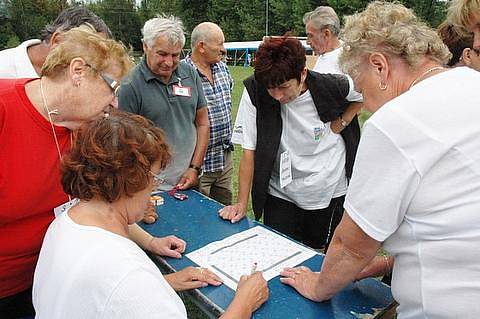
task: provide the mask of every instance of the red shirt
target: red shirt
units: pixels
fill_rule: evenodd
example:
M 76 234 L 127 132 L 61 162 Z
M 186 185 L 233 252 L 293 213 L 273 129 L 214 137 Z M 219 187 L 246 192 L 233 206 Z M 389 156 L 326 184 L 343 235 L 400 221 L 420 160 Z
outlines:
M 54 218 L 53 208 L 67 201 L 68 197 L 63 191 L 60 181 L 60 161 L 51 125 L 35 108 L 26 96 L 25 85 L 30 79 L 15 79 L 5 80 L 1 79 L 0 84 L 0 299 L 28 289 L 32 285 L 34 270 L 45 232 Z M 55 130 L 61 152 L 68 150 L 70 146 L 70 132 L 67 128 L 55 126 Z

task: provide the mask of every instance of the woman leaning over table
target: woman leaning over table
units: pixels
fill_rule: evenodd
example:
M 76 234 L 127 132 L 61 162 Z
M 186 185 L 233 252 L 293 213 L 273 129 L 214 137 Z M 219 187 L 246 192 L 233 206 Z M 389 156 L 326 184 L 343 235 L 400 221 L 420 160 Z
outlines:
M 412 11 L 398 4 L 373 1 L 363 12 L 347 17 L 344 33 L 345 48 L 340 60 L 343 67 L 352 77 L 364 97 L 364 106 L 374 114 L 365 124 L 351 181 L 344 206 L 346 213 L 337 229 L 320 272 L 313 272 L 304 267 L 283 270 L 281 282 L 291 285 L 307 298 L 318 301 L 327 300 L 356 278 L 371 260 L 383 262 L 382 257 L 373 258 L 381 245 L 395 257 L 391 290 L 398 303 L 398 318 L 471 318 L 480 311 L 480 201 L 480 90 L 480 74 L 465 66 L 447 70 L 443 66 L 451 55 L 436 33 L 415 17 Z
M 85 122 L 102 116 L 112 107 L 118 107 L 114 92 L 119 80 L 126 74 L 131 66 L 131 61 L 123 45 L 85 30 L 73 29 L 63 34 L 64 41 L 51 52 L 44 64 L 41 79 L 0 80 L 0 313 L 3 318 L 14 318 L 33 314 L 31 299 L 31 289 L 35 264 L 46 229 L 54 217 L 53 209 L 69 199 L 63 191 L 60 183 L 60 161 L 64 153 L 69 151 L 71 140 L 71 132 Z M 182 252 L 185 242 L 172 237 L 152 240 L 149 235 L 132 225 L 131 233 L 140 245 L 155 252 L 180 255 L 179 251 L 171 251 L 170 245 Z
M 221 285 L 220 279 L 207 269 L 189 267 L 179 272 L 163 276 L 157 267 L 138 246 L 129 239 L 128 226 L 142 219 L 151 193 L 158 185 L 158 175 L 167 164 L 170 156 L 162 131 L 143 117 L 129 113 L 115 112 L 109 116 L 84 125 L 78 130 L 71 152 L 64 158 L 62 182 L 65 192 L 79 200 L 73 207 L 58 216 L 50 226 L 45 236 L 35 274 L 33 293 L 33 299 L 38 319 L 73 318 L 186 318 L 186 312 L 181 300 L 174 291 L 203 287 L 208 284 Z M 268 286 L 259 271 L 251 276 L 244 276 L 240 281 L 235 299 L 222 318 L 250 318 L 252 312 L 268 298 Z

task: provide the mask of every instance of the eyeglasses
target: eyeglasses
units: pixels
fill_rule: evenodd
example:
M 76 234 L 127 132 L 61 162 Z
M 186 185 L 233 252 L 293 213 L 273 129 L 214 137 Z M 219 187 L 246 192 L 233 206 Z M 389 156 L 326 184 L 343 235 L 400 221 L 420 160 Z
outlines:
M 166 181 L 157 174 L 153 173 L 155 172 L 150 171 L 150 173 L 152 176 L 154 181 L 154 185 L 157 187 L 160 186 L 160 185 L 165 183 Z
M 85 65 L 89 67 L 100 76 L 112 90 L 115 96 L 118 96 L 118 91 L 120 87 L 120 82 L 115 80 L 104 74 L 100 72 L 94 67 L 87 63 Z
M 480 55 L 480 48 L 472 48 L 470 49 L 478 55 Z

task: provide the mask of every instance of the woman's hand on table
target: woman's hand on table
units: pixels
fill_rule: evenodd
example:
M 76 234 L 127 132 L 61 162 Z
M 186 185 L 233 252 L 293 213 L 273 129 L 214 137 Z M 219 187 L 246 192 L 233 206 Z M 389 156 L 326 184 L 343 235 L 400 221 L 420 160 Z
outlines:
M 185 251 L 186 247 L 186 242 L 178 237 L 171 235 L 172 236 L 160 237 L 153 237 L 149 244 L 148 250 L 153 253 L 162 256 L 170 257 L 175 258 L 181 258 L 182 256 L 181 254 Z
M 181 291 L 205 287 L 209 285 L 218 286 L 222 284 L 222 280 L 215 274 L 207 268 L 199 267 L 192 267 L 190 266 L 179 271 L 171 274 L 165 275 L 165 278 L 172 288 L 176 291 Z

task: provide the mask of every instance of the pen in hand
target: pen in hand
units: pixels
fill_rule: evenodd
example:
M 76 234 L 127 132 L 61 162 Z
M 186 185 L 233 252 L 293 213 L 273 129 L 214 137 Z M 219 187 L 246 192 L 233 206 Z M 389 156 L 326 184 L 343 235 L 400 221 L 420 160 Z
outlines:
M 251 268 L 250 275 L 251 275 L 256 272 L 257 266 L 257 262 L 254 262 Z

